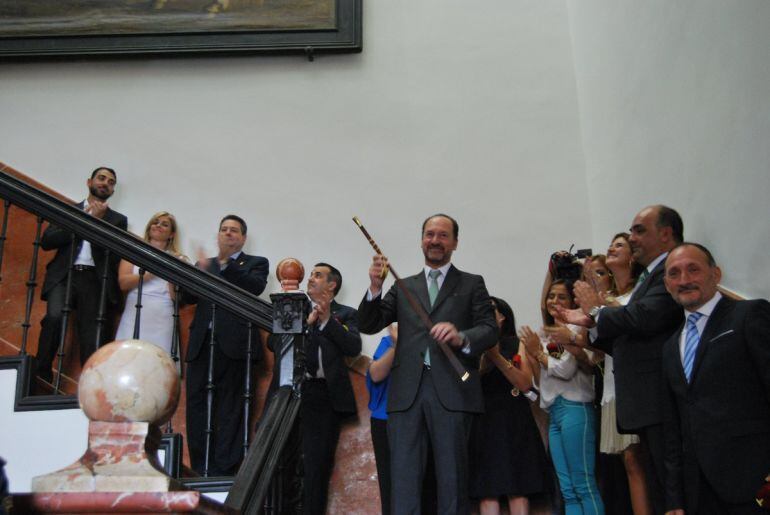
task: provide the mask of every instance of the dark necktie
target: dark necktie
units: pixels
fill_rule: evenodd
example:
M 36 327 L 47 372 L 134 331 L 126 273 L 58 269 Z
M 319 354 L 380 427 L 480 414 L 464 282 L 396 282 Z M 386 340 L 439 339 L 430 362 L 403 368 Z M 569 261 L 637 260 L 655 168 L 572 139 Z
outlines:
M 307 373 L 312 377 L 316 376 L 319 366 L 318 353 L 319 355 L 319 337 L 320 339 L 319 331 L 315 323 L 310 329 L 308 338 L 309 338 L 306 348 L 306 363 Z

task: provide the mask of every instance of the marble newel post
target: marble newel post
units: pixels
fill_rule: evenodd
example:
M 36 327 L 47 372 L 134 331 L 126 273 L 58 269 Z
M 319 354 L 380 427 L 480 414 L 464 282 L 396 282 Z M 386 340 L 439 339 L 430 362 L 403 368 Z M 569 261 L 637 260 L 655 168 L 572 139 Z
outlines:
M 117 512 L 150 513 L 230 513 L 230 509 L 202 497 L 199 492 L 183 490 L 180 484 L 163 472 L 156 456 L 161 435 L 159 427 L 171 417 L 179 400 L 180 382 L 174 363 L 164 351 L 155 345 L 137 340 L 126 340 L 103 346 L 87 360 L 80 378 L 78 396 L 81 408 L 89 419 L 88 448 L 78 461 L 61 470 L 33 478 L 31 495 L 14 496 L 14 502 L 26 513 L 104 513 Z

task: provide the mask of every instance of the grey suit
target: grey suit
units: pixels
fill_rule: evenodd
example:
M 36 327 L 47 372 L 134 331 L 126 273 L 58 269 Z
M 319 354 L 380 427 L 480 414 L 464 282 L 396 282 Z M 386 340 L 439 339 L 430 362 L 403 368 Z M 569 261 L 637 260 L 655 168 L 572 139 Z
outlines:
M 467 442 L 472 414 L 483 412 L 483 401 L 478 372 L 479 357 L 483 351 L 494 345 L 498 332 L 490 299 L 482 277 L 460 271 L 452 265 L 431 309 L 424 272 L 402 280 L 403 284 L 418 300 L 430 315 L 432 322 L 452 322 L 469 340 L 469 352 L 452 351 L 470 373 L 470 379 L 462 382 L 398 287 L 394 285 L 383 298 L 378 297 L 369 302 L 365 297 L 359 307 L 359 326 L 362 333 L 374 334 L 393 322 L 399 322 L 399 339 L 391 372 L 388 405 L 392 468 L 398 472 L 393 479 L 392 498 L 394 513 L 419 513 L 421 477 L 424 471 L 429 439 L 435 455 L 440 513 L 468 513 L 467 484 Z M 423 369 L 425 350 L 430 348 L 431 366 L 430 371 Z

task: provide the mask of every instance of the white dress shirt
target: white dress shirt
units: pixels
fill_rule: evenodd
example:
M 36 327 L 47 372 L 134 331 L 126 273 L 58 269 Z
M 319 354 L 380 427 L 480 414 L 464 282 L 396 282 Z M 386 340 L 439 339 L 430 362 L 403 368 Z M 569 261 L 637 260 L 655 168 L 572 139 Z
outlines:
M 80 250 L 75 260 L 74 265 L 95 266 L 95 263 L 93 259 L 91 245 L 89 241 L 83 240 L 81 246 Z M 86 211 L 88 210 L 89 206 L 88 200 L 87 199 L 83 201 L 83 210 Z
M 547 369 L 540 364 L 541 369 L 539 382 L 540 398 L 540 407 L 547 411 L 559 395 L 567 400 L 575 402 L 591 402 L 595 395 L 592 375 L 585 372 L 579 367 L 577 358 L 565 350 L 558 359 L 548 355 L 548 365 Z M 547 345 L 550 341 L 549 337 L 541 331 L 539 334 L 544 351 L 548 354 Z M 578 334 L 580 330 L 579 326 L 566 325 L 574 334 Z M 585 352 L 592 358 L 593 353 L 586 348 Z

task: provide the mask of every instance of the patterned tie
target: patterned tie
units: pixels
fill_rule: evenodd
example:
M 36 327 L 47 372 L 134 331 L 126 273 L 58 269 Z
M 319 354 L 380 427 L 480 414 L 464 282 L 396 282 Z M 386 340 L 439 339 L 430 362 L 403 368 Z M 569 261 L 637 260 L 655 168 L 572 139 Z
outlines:
M 692 372 L 696 353 L 700 338 L 696 324 L 703 314 L 697 312 L 690 314 L 687 318 L 685 340 L 683 363 L 684 370 L 688 383 L 691 381 Z
M 429 271 L 429 285 L 428 289 L 429 299 L 431 307 L 433 306 L 436 300 L 439 291 L 438 278 L 441 274 L 441 271 L 433 269 Z M 429 367 L 431 363 L 430 356 L 429 348 L 426 348 L 424 359 L 424 364 Z

